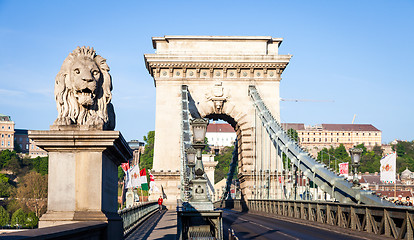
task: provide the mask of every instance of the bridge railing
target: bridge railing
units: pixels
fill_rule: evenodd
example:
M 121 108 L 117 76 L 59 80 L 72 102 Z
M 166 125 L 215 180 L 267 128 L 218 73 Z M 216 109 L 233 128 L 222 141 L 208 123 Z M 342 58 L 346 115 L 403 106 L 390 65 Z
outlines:
M 123 225 L 124 235 L 126 235 L 131 231 L 133 231 L 135 227 L 144 221 L 153 213 L 158 210 L 158 203 L 156 202 L 149 202 L 147 203 L 138 203 L 138 205 L 123 209 L 118 211 L 118 213 L 121 217 L 123 221 Z
M 298 219 L 303 221 L 336 226 L 343 228 L 364 232 L 372 233 L 378 235 L 400 239 L 413 239 L 414 235 L 414 207 L 388 207 L 353 204 L 348 204 L 333 202 L 323 202 L 283 200 L 250 200 L 246 203 L 241 200 L 228 200 L 225 205 L 235 210 L 242 211 L 245 204 L 249 212 L 264 212 L 268 214 L 272 214 L 285 217 Z

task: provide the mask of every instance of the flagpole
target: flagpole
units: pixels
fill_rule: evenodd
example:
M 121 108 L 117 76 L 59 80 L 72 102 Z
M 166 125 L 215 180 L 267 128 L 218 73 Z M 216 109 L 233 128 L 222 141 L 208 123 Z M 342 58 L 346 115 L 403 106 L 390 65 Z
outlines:
M 395 175 L 394 188 L 394 200 L 396 197 L 396 190 L 397 192 L 396 188 L 396 184 L 397 178 Z M 396 150 L 395 153 L 396 155 Z M 396 172 L 396 169 L 395 170 Z

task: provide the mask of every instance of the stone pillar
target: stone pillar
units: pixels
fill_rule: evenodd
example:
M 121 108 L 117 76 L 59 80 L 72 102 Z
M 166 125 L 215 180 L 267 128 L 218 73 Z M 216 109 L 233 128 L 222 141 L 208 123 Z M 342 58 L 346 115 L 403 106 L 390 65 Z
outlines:
M 103 221 L 108 222 L 108 239 L 123 239 L 122 220 L 117 213 L 117 166 L 131 158 L 133 153 L 119 131 L 106 131 L 90 129 L 85 126 L 71 126 L 52 126 L 50 131 L 29 131 L 29 138 L 33 139 L 36 145 L 46 150 L 49 154 L 48 199 L 48 210 L 40 219 L 39 224 L 40 228 L 84 221 Z

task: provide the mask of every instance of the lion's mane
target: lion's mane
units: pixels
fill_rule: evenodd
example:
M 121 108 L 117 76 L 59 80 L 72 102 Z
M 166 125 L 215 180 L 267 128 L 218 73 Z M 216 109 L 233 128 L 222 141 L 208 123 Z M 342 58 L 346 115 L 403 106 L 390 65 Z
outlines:
M 115 127 L 115 114 L 111 103 L 112 95 L 112 81 L 108 66 L 105 59 L 99 55 L 98 56 L 93 48 L 85 47 L 77 47 L 64 61 L 60 70 L 55 79 L 55 89 L 54 93 L 58 112 L 58 116 L 53 125 L 85 125 L 101 127 L 106 130 L 113 130 Z M 74 84 L 70 70 L 74 63 L 82 58 L 89 58 L 95 62 L 99 69 L 101 74 L 96 86 L 96 93 L 93 105 L 85 107 L 80 104 L 79 103 L 74 94 Z

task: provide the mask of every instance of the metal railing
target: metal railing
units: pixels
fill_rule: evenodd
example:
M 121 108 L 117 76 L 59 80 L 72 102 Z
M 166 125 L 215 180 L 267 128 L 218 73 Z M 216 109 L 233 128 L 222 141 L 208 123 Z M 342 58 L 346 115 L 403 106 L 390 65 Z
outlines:
M 123 209 L 118 211 L 118 215 L 119 214 L 123 221 L 123 225 L 124 235 L 127 235 L 130 231 L 134 230 L 134 228 L 144 221 L 153 213 L 157 211 L 159 207 L 157 202 L 149 202 L 147 203 L 138 203 L 138 205 Z
M 307 222 L 314 222 L 364 232 L 371 233 L 382 236 L 391 237 L 397 239 L 413 239 L 414 235 L 414 207 L 387 207 L 353 204 L 347 204 L 332 202 L 292 201 L 294 200 L 249 200 L 247 204 L 249 212 L 264 212 L 268 214 L 272 214 L 291 218 L 300 219 Z M 229 200 L 227 206 L 231 206 L 232 209 L 241 211 L 244 203 L 240 200 Z

